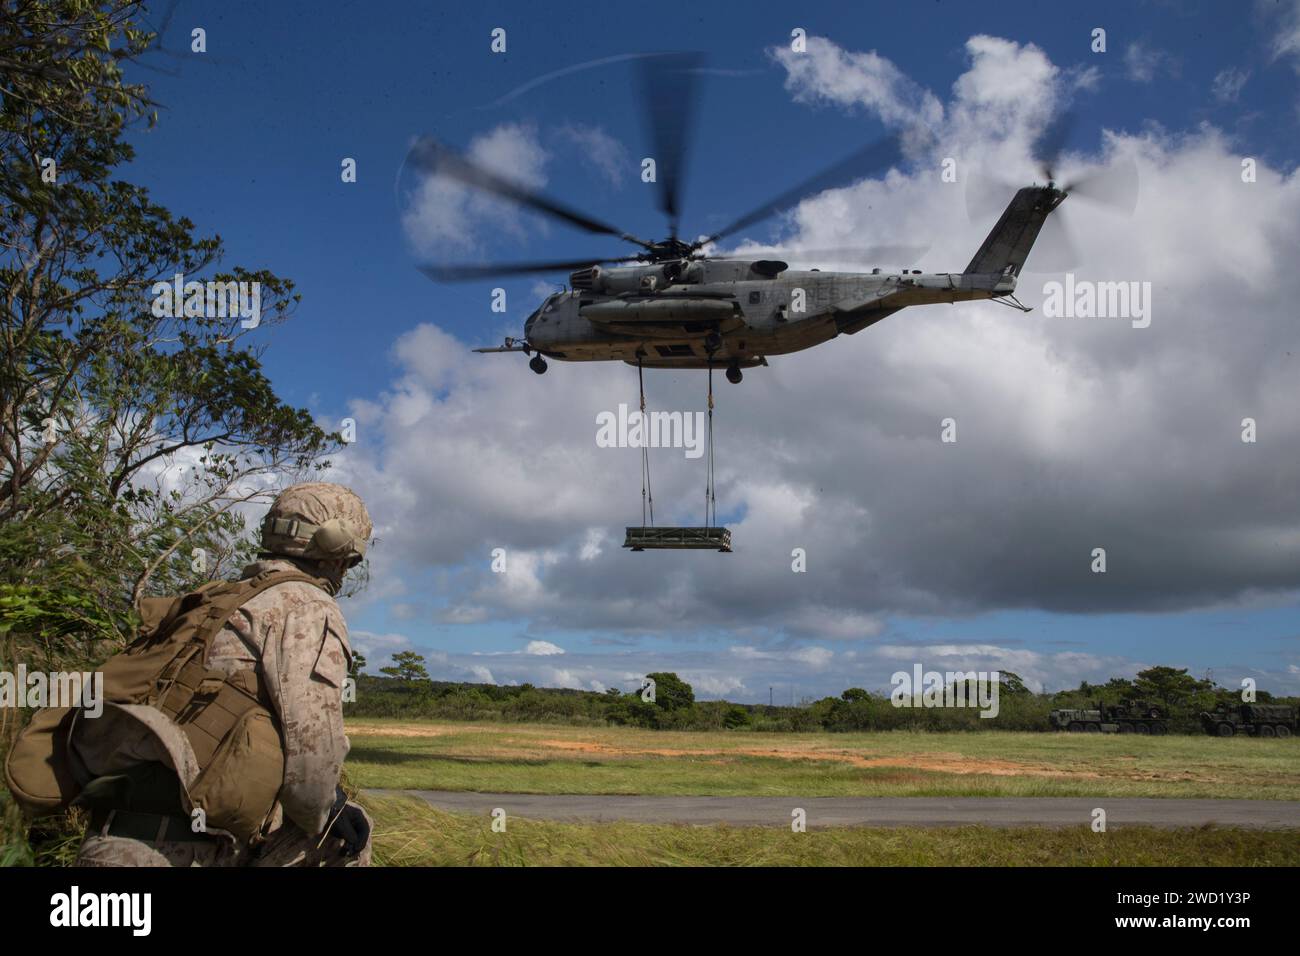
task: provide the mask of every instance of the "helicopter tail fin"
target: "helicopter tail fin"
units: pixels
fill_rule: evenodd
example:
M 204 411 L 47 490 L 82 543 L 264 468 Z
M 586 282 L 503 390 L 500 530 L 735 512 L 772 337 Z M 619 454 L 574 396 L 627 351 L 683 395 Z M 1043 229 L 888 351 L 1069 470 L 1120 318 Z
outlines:
M 1046 218 L 1065 197 L 1065 193 L 1051 185 L 1024 187 L 1018 191 L 966 269 L 965 273 L 997 274 L 1017 276 L 1024 264 Z

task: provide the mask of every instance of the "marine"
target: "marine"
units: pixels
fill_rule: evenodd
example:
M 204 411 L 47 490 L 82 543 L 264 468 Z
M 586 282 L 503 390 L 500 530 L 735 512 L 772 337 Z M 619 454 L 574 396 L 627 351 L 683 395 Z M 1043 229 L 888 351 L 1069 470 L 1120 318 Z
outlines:
M 362 560 L 374 526 L 360 497 L 342 485 L 314 482 L 289 486 L 275 499 L 262 525 L 259 559 L 244 569 L 238 581 L 256 591 L 207 642 L 205 694 L 195 694 L 194 703 L 215 699 L 214 683 L 223 677 L 237 687 L 253 688 L 264 709 L 251 709 L 247 733 L 227 758 L 228 764 L 261 767 L 270 786 L 256 790 L 257 774 L 221 773 L 224 764 L 203 765 L 202 739 L 155 708 L 143 705 L 110 706 L 100 719 L 77 722 L 67 745 L 81 778 L 89 781 L 77 802 L 91 808 L 91 821 L 75 864 L 81 866 L 366 866 L 371 860 L 371 821 L 362 807 L 348 800 L 338 781 L 349 743 L 343 729 L 342 694 L 353 658 L 346 623 L 335 599 L 348 569 Z M 237 806 L 254 821 L 248 828 L 212 826 L 203 800 L 212 806 Z

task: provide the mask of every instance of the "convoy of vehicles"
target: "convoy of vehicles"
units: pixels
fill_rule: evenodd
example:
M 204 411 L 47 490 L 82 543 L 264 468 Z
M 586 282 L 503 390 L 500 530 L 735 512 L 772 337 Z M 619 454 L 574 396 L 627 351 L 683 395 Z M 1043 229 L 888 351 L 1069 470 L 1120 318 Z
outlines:
M 1052 711 L 1049 717 L 1055 729 L 1076 732 L 1164 735 L 1168 733 L 1167 717 L 1159 707 L 1140 700 L 1125 700 L 1119 705 L 1107 705 L 1099 700 L 1096 709 L 1062 709 Z
M 1245 735 L 1263 737 L 1289 737 L 1298 731 L 1296 709 L 1286 705 L 1252 703 L 1230 704 L 1221 704 L 1212 711 L 1201 712 L 1200 719 L 1206 733 L 1222 737 Z
M 1049 719 L 1053 729 L 1076 733 L 1108 733 L 1152 735 L 1166 735 L 1169 731 L 1168 716 L 1161 707 L 1141 700 L 1128 699 L 1115 706 L 1098 701 L 1094 709 L 1058 709 L 1050 712 Z M 1300 733 L 1297 709 L 1289 705 L 1256 703 L 1219 703 L 1213 710 L 1200 712 L 1199 721 L 1207 734 L 1222 737 L 1247 736 L 1270 738 L 1288 738 Z

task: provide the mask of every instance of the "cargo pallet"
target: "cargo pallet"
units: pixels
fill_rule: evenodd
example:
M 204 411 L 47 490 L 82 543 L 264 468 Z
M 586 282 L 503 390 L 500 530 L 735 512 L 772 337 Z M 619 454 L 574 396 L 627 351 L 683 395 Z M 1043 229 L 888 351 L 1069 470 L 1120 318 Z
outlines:
M 627 527 L 625 541 L 623 547 L 638 551 L 658 549 L 688 549 L 711 550 L 728 553 L 732 551 L 730 530 L 725 527 Z

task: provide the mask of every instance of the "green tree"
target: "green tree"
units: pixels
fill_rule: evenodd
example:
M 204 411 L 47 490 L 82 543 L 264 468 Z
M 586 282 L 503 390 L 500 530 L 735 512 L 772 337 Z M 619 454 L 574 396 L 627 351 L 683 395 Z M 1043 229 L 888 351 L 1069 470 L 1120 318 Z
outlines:
M 37 647 L 45 654 L 90 660 L 104 656 L 101 639 L 120 644 L 132 630 L 131 607 L 145 593 L 175 593 L 237 569 L 255 548 L 239 508 L 250 500 L 269 500 L 277 481 L 306 476 L 338 442 L 315 425 L 307 412 L 282 404 L 261 371 L 260 350 L 240 315 L 156 315 L 150 289 L 180 272 L 191 281 L 228 279 L 260 283 L 262 325 L 284 322 L 298 300 L 291 283 L 263 270 L 217 269 L 224 253 L 219 237 L 195 237 L 193 224 L 152 201 L 147 190 L 114 177 L 134 155 L 121 133 L 152 106 L 143 87 L 124 83 L 121 65 L 143 53 L 151 37 L 133 24 L 141 5 L 120 0 L 0 0 L 0 63 L 6 86 L 0 105 L 0 439 L 0 587 L 11 602 L 0 601 L 0 631 L 10 635 L 6 657 Z M 81 594 L 102 610 L 82 630 L 62 627 Z M 22 625 L 3 616 L 10 605 L 23 607 Z M 41 607 L 51 611 L 46 623 L 32 616 Z M 36 638 L 58 633 L 54 645 Z
M 1023 680 L 1018 674 L 1008 671 L 1003 671 L 1000 676 L 1000 694 L 1008 694 L 1014 696 L 1032 695 L 1032 691 L 1025 685 Z
M 747 709 L 739 705 L 730 705 L 727 709 L 724 716 L 724 724 L 729 730 L 751 725 L 751 715 Z
M 851 703 L 857 701 L 870 699 L 870 693 L 862 688 L 853 687 L 843 691 L 841 695 L 841 699 Z
M 1214 687 L 1213 682 L 1198 679 L 1190 675 L 1187 670 L 1165 666 L 1154 666 L 1138 673 L 1133 683 L 1133 688 L 1137 697 L 1149 701 L 1158 701 L 1164 705 L 1166 714 L 1180 711 L 1191 705 L 1197 696 L 1203 694 L 1212 694 Z
M 672 711 L 691 707 L 695 701 L 692 687 L 673 672 L 657 672 L 646 675 L 655 682 L 655 704 L 663 710 Z
M 380 668 L 380 673 L 395 678 L 410 681 L 430 679 L 423 658 L 414 651 L 403 651 L 393 655 L 393 665 Z

